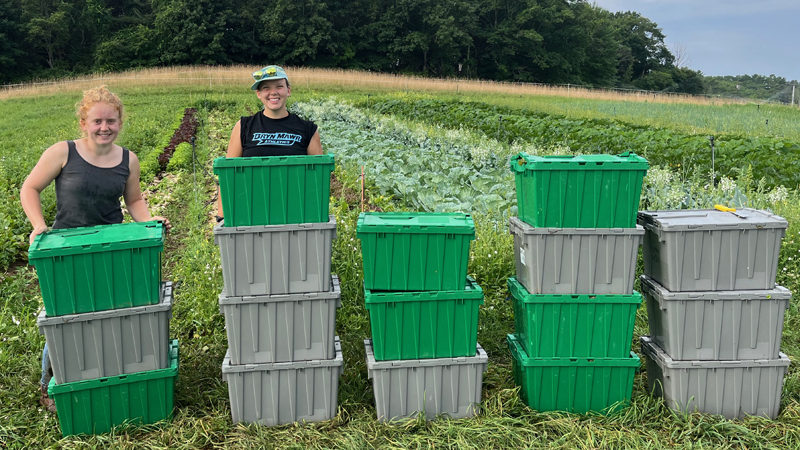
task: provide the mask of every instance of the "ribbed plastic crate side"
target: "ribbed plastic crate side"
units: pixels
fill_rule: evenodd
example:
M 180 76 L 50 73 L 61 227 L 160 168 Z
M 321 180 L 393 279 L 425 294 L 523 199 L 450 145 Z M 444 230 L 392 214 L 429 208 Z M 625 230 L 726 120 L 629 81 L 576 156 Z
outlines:
M 792 294 L 780 285 L 771 290 L 743 291 L 720 291 L 677 293 L 669 293 L 649 277 L 643 275 L 641 284 L 647 307 L 650 335 L 654 342 L 676 360 L 749 360 L 778 358 L 783 327 L 784 316 Z
M 507 281 L 513 304 L 515 331 L 520 343 L 530 357 L 575 357 L 624 358 L 628 356 L 631 348 L 636 312 L 642 300 L 641 295 L 635 291 L 630 295 L 593 295 L 581 294 L 565 295 L 529 294 L 513 276 Z
M 365 285 L 367 289 L 404 291 L 439 290 L 461 290 L 463 281 L 466 277 L 470 242 L 475 237 L 465 234 L 454 234 L 388 233 L 369 233 L 363 232 L 358 235 L 361 243 Z
M 315 161 L 299 156 L 295 164 L 264 165 L 248 158 L 236 166 L 229 164 L 215 166 L 214 171 L 219 176 L 221 196 L 226 218 L 225 227 L 297 223 L 326 222 L 329 212 L 330 175 L 334 167 L 333 155 L 322 155 Z
M 303 229 L 291 224 L 286 225 L 284 230 L 281 226 L 257 227 L 240 227 L 232 232 L 222 228 L 215 228 L 215 240 L 220 249 L 223 277 L 223 295 L 231 296 L 267 295 L 312 292 L 324 292 L 330 289 L 330 272 L 332 241 L 335 237 L 335 220 L 330 216 L 328 222 Z
M 520 388 L 520 396 L 528 406 L 539 411 L 563 411 L 583 414 L 589 412 L 608 414 L 616 412 L 628 406 L 632 393 L 634 373 L 641 363 L 638 357 L 633 351 L 625 358 L 533 358 L 528 356 L 514 336 L 508 334 L 508 342 L 512 357 L 512 369 L 515 382 Z
M 162 296 L 162 301 L 158 305 L 128 308 L 48 318 L 43 310 L 37 321 L 41 332 L 45 335 L 56 383 L 64 383 L 167 368 L 169 364 L 169 325 L 172 301 L 170 283 L 169 294 Z
M 515 318 L 515 328 L 526 350 L 537 357 L 621 357 L 630 352 L 635 314 L 638 305 L 630 304 L 613 305 L 609 304 L 596 305 L 590 304 L 526 304 L 516 301 L 514 310 Z
M 174 404 L 174 387 L 178 372 L 178 343 L 175 339 L 170 346 L 170 368 L 61 384 L 56 384 L 55 379 L 51 380 L 48 390 L 56 405 L 59 422 L 63 436 L 82 434 L 98 434 L 110 431 L 113 427 L 124 424 L 148 424 L 171 418 Z
M 160 246 L 58 256 L 30 261 L 35 266 L 40 283 L 44 305 L 48 316 L 56 316 L 156 304 L 159 300 L 159 288 L 161 272 Z
M 636 171 L 584 170 L 570 169 L 568 170 L 554 170 L 517 172 L 515 177 L 519 217 L 528 224 L 537 227 L 589 228 L 635 227 L 642 182 L 646 169 Z
M 655 396 L 663 397 L 665 404 L 672 409 L 685 413 L 699 412 L 724 416 L 729 419 L 736 419 L 748 416 L 759 416 L 775 419 L 780 411 L 780 401 L 784 377 L 790 364 L 789 358 L 781 352 L 778 358 L 769 360 L 729 361 L 675 361 L 646 336 L 642 336 L 642 352 L 646 358 L 648 392 Z
M 343 359 L 337 336 L 336 358 L 329 360 L 321 360 L 287 363 L 232 365 L 228 354 L 222 364 L 223 377 L 228 386 L 233 423 L 258 423 L 269 426 L 280 425 L 295 422 L 317 422 L 331 419 L 336 415 L 338 403 L 338 391 L 339 377 L 343 369 Z
M 564 229 L 534 228 L 513 216 L 508 225 L 514 237 L 514 253 L 517 279 L 529 292 L 537 294 L 630 294 L 633 290 L 636 260 L 644 229 L 640 227 L 627 229 Z
M 308 295 L 284 295 L 279 301 L 272 296 L 265 296 L 263 302 L 221 303 L 220 308 L 224 316 L 231 364 L 249 364 L 302 361 L 321 359 L 330 359 L 335 357 L 335 347 L 334 343 L 335 331 L 336 309 L 341 306 L 340 293 L 337 280 L 335 284 L 336 297 Z
M 465 356 L 473 356 L 476 350 L 478 325 L 479 307 L 484 301 L 480 299 L 426 300 L 415 302 L 377 303 L 367 303 L 365 308 L 369 311 L 375 357 L 377 361 L 405 359 L 438 358 Z
M 672 291 L 700 291 L 762 289 L 774 289 L 781 242 L 786 230 L 779 228 L 725 229 L 715 230 L 704 229 L 667 231 L 658 229 L 652 225 L 645 225 L 646 233 L 643 242 L 644 272 Z
M 365 345 L 368 373 L 368 378 L 373 380 L 373 388 L 378 421 L 389 421 L 407 419 L 422 414 L 429 420 L 443 414 L 453 418 L 463 418 L 475 415 L 481 400 L 481 392 L 483 376 L 488 364 L 488 357 L 481 347 L 477 344 L 477 353 L 470 357 L 426 359 L 376 362 L 370 341 L 365 339 Z

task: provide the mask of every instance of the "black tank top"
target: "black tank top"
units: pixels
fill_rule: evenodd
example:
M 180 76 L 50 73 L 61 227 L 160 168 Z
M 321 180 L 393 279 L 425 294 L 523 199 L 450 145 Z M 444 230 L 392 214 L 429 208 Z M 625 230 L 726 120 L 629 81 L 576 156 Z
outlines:
M 68 160 L 55 180 L 57 207 L 54 229 L 80 227 L 107 224 L 121 223 L 123 218 L 120 203 L 129 174 L 129 151 L 123 148 L 122 162 L 115 167 L 107 168 L 98 167 L 89 163 L 80 156 L 73 141 L 68 141 Z
M 251 116 L 241 117 L 240 128 L 240 135 L 242 146 L 242 156 L 248 157 L 305 155 L 311 139 L 317 130 L 317 125 L 310 121 L 305 120 L 292 113 L 286 117 L 278 119 L 272 119 L 266 116 L 261 111 Z

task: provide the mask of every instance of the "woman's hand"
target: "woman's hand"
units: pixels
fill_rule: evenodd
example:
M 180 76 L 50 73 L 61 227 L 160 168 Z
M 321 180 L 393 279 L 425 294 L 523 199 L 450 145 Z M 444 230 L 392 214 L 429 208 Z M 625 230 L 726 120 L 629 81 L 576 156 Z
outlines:
M 30 245 L 32 245 L 36 237 L 37 236 L 47 231 L 48 231 L 48 227 L 45 224 L 41 226 L 34 227 L 34 228 L 30 235 L 29 241 Z
M 171 224 L 167 218 L 162 216 L 152 216 L 152 220 L 156 220 L 157 221 L 162 222 L 165 228 L 165 232 L 169 232 L 172 228 Z

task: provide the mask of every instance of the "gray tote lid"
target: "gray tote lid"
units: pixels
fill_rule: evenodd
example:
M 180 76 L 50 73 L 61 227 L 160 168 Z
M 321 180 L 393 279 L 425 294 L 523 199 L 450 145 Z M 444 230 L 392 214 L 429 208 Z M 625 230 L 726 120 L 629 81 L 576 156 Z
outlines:
M 786 219 L 766 211 L 747 208 L 743 208 L 732 211 L 723 211 L 715 209 L 692 210 L 639 211 L 637 222 L 648 230 L 657 231 L 701 231 L 708 230 L 712 231 L 740 229 L 786 229 L 788 225 Z

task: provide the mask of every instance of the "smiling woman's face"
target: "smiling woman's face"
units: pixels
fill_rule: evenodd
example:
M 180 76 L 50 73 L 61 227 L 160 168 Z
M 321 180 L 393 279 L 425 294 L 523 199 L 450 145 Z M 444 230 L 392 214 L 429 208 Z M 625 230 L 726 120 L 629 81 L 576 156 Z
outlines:
M 81 120 L 80 124 L 82 132 L 87 138 L 95 143 L 100 145 L 113 143 L 119 133 L 122 124 L 119 112 L 113 105 L 103 102 L 98 102 L 91 106 L 88 110 L 85 118 Z
M 268 80 L 261 83 L 257 92 L 258 97 L 264 105 L 266 109 L 274 113 L 278 112 L 282 112 L 285 108 L 288 97 L 291 95 L 291 90 L 285 79 L 278 79 L 276 80 Z

